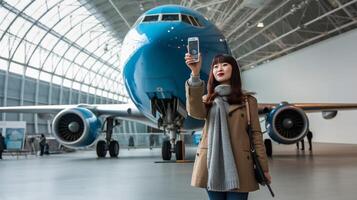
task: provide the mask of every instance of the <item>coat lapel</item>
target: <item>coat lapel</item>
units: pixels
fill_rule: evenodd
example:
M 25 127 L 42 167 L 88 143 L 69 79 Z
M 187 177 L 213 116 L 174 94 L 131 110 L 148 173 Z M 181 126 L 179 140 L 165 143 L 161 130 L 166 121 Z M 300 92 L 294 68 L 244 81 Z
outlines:
M 228 114 L 230 114 L 236 110 L 244 106 L 244 104 L 234 104 L 229 106 L 229 110 Z

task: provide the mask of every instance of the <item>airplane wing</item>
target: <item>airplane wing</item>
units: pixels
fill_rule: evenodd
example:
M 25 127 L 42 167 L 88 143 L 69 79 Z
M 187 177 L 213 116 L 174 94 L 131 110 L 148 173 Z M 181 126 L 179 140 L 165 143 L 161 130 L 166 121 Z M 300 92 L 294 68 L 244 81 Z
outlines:
M 50 114 L 56 114 L 64 110 L 69 109 L 81 108 L 85 108 L 89 110 L 98 116 L 111 116 L 119 119 L 133 121 L 148 125 L 157 128 L 157 124 L 153 122 L 156 119 L 148 119 L 144 114 L 140 112 L 134 104 L 129 103 L 125 104 L 90 104 L 67 105 L 46 105 L 24 106 L 0 107 L 0 113 L 27 113 Z
M 299 108 L 308 113 L 315 112 L 335 112 L 338 110 L 352 110 L 357 109 L 357 104 L 355 103 L 287 103 L 283 102 L 279 104 L 265 103 L 259 103 L 258 106 L 258 110 L 259 114 L 266 114 L 280 106 L 284 104 L 286 104 L 294 107 Z
M 258 104 L 258 111 L 260 116 L 265 118 L 265 124 L 266 132 L 269 134 L 270 138 L 279 143 L 284 144 L 292 144 L 297 142 L 304 138 L 309 129 L 309 121 L 306 113 L 321 112 L 324 119 L 330 119 L 334 118 L 337 114 L 337 110 L 353 110 L 357 109 L 357 103 L 292 103 L 282 102 L 278 104 L 264 103 Z M 268 145 L 269 149 L 271 155 L 271 145 Z

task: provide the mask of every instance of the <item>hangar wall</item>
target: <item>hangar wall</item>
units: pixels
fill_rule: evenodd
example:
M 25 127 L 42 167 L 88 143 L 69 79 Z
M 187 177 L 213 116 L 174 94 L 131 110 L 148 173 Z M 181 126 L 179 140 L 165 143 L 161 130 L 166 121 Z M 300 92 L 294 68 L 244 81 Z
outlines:
M 258 102 L 273 103 L 284 101 L 292 102 L 329 103 L 357 103 L 357 61 L 357 30 L 353 30 L 340 35 L 310 46 L 283 57 L 277 59 L 261 65 L 253 69 L 242 72 L 243 87 L 249 90 L 257 93 Z M 336 143 L 350 143 L 357 144 L 357 111 L 340 111 L 334 119 L 328 120 L 323 119 L 321 113 L 316 113 L 308 114 L 310 122 L 310 128 L 314 134 L 313 141 L 319 142 Z
M 121 103 L 117 100 L 111 99 L 87 93 L 81 92 L 81 96 L 79 91 L 74 89 L 72 91 L 72 95 L 71 102 L 69 102 L 70 89 L 66 87 L 63 87 L 63 98 L 62 102 L 59 102 L 60 97 L 60 86 L 55 84 L 52 85 L 52 93 L 50 97 L 49 94 L 50 83 L 43 81 L 39 81 L 39 92 L 38 103 L 39 105 L 58 104 L 73 104 L 84 103 L 88 104 L 93 103 L 101 103 L 105 104 L 114 103 Z M 6 121 L 14 121 L 23 120 L 27 122 L 27 134 L 33 134 L 48 133 L 49 126 L 50 122 L 49 121 L 38 118 L 37 125 L 37 131 L 35 125 L 35 120 L 34 118 L 35 114 L 23 114 L 23 118 L 21 118 L 19 113 L 6 113 Z M 14 73 L 9 72 L 9 81 L 7 101 L 7 106 L 19 106 L 21 101 L 21 90 L 20 92 L 22 76 Z M 24 105 L 34 105 L 36 101 L 36 96 L 35 92 L 36 84 L 36 80 L 27 76 L 25 80 Z M 4 92 L 3 88 L 5 79 L 5 71 L 0 70 L 0 106 L 4 106 Z M 4 120 L 1 112 L 0 114 L 0 121 Z

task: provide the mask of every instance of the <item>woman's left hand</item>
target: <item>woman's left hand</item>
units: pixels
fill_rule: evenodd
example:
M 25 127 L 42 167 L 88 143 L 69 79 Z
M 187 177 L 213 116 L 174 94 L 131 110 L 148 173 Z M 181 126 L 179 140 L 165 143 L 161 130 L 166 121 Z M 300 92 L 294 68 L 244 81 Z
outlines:
M 269 172 L 264 172 L 264 174 L 268 182 L 268 184 L 270 184 L 272 180 L 272 178 Z

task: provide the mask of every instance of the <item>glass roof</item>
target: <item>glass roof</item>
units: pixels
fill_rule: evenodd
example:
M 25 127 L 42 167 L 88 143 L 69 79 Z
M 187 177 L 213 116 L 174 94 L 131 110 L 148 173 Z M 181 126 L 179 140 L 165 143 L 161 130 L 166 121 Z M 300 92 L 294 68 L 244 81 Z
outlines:
M 0 52 L 0 69 L 63 86 L 79 90 L 84 92 L 106 97 L 125 102 L 129 99 L 124 87 L 122 77 L 122 69 L 119 69 L 119 54 L 121 46 L 121 41 L 112 35 L 108 28 L 91 13 L 88 10 L 88 5 L 74 0 L 38 0 L 34 1 L 26 0 L 6 0 L 0 2 L 0 45 L 2 49 Z

